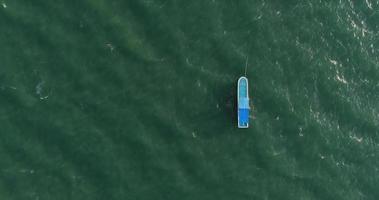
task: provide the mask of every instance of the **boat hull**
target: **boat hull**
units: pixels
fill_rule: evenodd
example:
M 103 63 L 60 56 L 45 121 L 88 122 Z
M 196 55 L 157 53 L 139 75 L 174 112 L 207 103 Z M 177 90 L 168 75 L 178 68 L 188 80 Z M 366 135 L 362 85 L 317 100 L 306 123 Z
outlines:
M 245 77 L 241 77 L 238 79 L 237 90 L 237 110 L 238 124 L 238 128 L 248 128 L 249 126 L 249 115 L 250 109 L 249 104 L 248 85 L 248 79 Z

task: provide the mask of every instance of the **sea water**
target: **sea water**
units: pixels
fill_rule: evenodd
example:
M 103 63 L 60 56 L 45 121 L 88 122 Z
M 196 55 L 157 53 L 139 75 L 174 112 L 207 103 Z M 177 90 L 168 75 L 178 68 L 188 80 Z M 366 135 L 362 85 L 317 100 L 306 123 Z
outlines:
M 31 1 L 0 0 L 0 199 L 63 200 L 161 199 L 165 200 L 238 199 L 327 199 L 336 200 L 379 199 L 379 51 L 379 0 L 343 1 L 206 0 L 200 1 L 138 0 Z M 247 56 L 249 59 L 247 73 L 251 101 L 250 128 L 244 131 L 237 128 L 236 111 L 236 90 L 238 78 L 243 75 Z

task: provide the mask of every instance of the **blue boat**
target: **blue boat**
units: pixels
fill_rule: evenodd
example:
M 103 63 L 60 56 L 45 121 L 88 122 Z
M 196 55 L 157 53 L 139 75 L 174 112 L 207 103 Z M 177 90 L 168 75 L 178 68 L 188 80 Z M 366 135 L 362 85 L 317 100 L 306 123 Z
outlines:
M 249 104 L 248 85 L 248 79 L 245 77 L 243 76 L 238 79 L 237 97 L 238 111 L 238 128 L 248 128 L 249 126 L 249 111 L 250 109 Z

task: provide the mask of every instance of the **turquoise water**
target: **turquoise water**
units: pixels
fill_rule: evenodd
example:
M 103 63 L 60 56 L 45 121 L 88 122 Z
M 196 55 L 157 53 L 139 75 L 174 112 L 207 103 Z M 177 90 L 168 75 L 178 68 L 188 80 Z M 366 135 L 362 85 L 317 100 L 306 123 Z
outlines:
M 330 199 L 334 200 L 379 199 L 379 170 L 379 51 L 379 0 L 353 1 L 307 1 L 241 0 L 237 1 L 217 0 L 193 1 L 147 0 L 122 0 L 44 1 L 0 0 L 0 199 L 64 200 L 69 199 L 92 200 L 99 199 L 197 199 L 282 199 Z M 247 71 L 252 110 L 249 130 L 236 129 L 236 82 L 243 73 L 247 56 L 250 62 Z

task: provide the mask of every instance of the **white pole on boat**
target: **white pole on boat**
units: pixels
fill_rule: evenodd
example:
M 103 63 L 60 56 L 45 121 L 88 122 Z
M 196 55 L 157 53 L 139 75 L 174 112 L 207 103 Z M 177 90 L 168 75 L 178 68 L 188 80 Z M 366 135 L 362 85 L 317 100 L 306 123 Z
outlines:
M 248 56 L 247 56 L 245 68 L 245 76 L 246 78 L 248 64 Z

